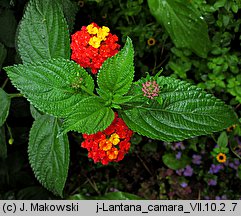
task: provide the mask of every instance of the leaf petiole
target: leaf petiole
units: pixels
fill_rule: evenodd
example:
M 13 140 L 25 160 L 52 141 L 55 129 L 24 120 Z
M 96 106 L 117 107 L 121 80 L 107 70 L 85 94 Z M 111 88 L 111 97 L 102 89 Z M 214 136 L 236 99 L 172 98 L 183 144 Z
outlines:
M 7 78 L 4 82 L 1 88 L 4 89 L 7 84 L 7 83 L 9 80 L 9 78 Z
M 23 94 L 19 93 L 15 93 L 13 94 L 9 94 L 7 95 L 11 98 L 19 97 L 23 97 Z
M 93 93 L 94 92 L 88 91 L 90 90 L 83 86 L 79 87 L 85 92 L 92 96 L 98 96 Z

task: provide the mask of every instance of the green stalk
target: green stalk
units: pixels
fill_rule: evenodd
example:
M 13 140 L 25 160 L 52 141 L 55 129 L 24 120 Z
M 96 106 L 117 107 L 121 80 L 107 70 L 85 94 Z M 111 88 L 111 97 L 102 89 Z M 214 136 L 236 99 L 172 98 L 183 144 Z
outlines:
M 19 97 L 23 97 L 23 94 L 19 93 L 15 93 L 13 94 L 9 94 L 7 95 L 11 98 Z
M 1 88 L 4 89 L 6 85 L 9 80 L 8 77 L 4 82 Z
M 97 96 L 92 92 L 87 89 L 87 88 L 82 85 L 80 88 L 87 93 L 92 96 Z

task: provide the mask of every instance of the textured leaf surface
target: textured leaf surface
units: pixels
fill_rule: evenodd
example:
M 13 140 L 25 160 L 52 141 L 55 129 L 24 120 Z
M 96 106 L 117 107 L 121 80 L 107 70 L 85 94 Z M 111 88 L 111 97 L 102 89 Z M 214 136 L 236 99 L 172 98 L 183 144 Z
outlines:
M 118 95 L 122 95 L 128 92 L 129 89 L 131 85 L 134 75 L 134 68 L 133 64 L 134 58 L 134 52 L 132 43 L 130 38 L 127 38 L 126 44 L 125 45 L 122 50 L 117 53 L 116 55 L 111 58 L 108 59 L 103 63 L 102 67 L 99 72 L 98 79 L 98 85 L 100 89 L 100 93 L 103 92 L 109 92 L 113 95 L 117 94 Z
M 40 110 L 49 114 L 59 117 L 63 117 L 67 115 L 79 101 L 81 101 L 85 96 L 84 92 L 78 88 L 79 85 L 83 86 L 91 92 L 93 92 L 94 86 L 93 80 L 87 72 L 77 64 L 72 61 L 65 59 L 54 59 L 50 60 L 45 60 L 45 61 L 33 64 L 20 65 L 8 67 L 5 68 L 11 80 L 15 87 L 19 89 L 22 94 L 34 105 Z
M 28 151 L 29 155 L 29 160 L 34 173 L 37 178 L 43 185 L 45 187 L 52 192 L 57 195 L 62 196 L 62 192 L 64 187 L 67 176 L 69 163 L 69 146 L 68 139 L 66 134 L 60 135 L 57 139 L 57 135 L 60 129 L 60 125 L 57 119 L 48 115 L 44 115 L 35 120 L 30 132 Z
M 210 46 L 210 42 L 208 34 L 208 28 L 206 23 L 203 18 L 199 12 L 195 7 L 191 1 L 187 0 L 148 0 L 149 7 L 152 14 L 156 19 L 166 30 L 170 36 L 176 47 L 181 48 L 189 48 L 198 55 L 202 57 L 206 57 Z
M 24 63 L 36 62 L 40 60 L 54 58 L 62 57 L 68 59 L 70 58 L 70 43 L 69 38 L 68 27 L 63 14 L 62 10 L 62 6 L 58 4 L 56 0 L 31 0 L 27 6 L 26 11 L 22 20 L 20 24 L 19 30 L 18 43 L 19 52 Z
M 30 105 L 30 111 L 32 116 L 35 120 L 39 117 L 42 116 L 42 113 L 36 109 L 33 105 Z
M 82 133 L 92 134 L 105 129 L 109 126 L 114 119 L 114 113 L 111 108 L 107 107 L 102 100 L 98 97 L 97 97 L 91 96 L 93 97 L 89 97 L 82 100 L 81 103 L 77 104 L 76 108 L 66 119 L 63 125 L 63 128 L 64 132 L 70 131 L 71 130 L 76 131 Z
M 121 116 L 129 127 L 133 130 L 141 134 L 154 139 L 159 139 L 165 141 L 178 141 L 200 135 L 210 134 L 210 133 L 224 129 L 238 122 L 235 112 L 228 106 L 218 99 L 196 87 L 182 81 L 169 77 L 159 77 L 157 81 L 162 88 L 159 94 L 163 100 L 162 105 L 155 101 L 151 101 L 143 96 L 143 100 L 136 101 L 132 101 L 132 104 L 127 105 L 124 111 L 120 112 Z M 141 85 L 136 85 L 133 90 L 135 94 L 139 94 L 141 91 Z
M 0 89 L 0 128 L 3 125 L 7 117 L 9 112 L 10 104 L 11 100 L 10 99 L 6 93 L 1 87 Z

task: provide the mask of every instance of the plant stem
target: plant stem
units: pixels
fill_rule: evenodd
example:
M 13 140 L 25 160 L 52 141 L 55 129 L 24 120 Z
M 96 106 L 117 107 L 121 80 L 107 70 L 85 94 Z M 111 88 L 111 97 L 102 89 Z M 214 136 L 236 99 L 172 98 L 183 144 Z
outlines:
M 4 82 L 1 88 L 4 89 L 4 88 L 9 80 L 8 77 Z
M 11 140 L 12 139 L 13 139 L 12 133 L 11 129 L 7 123 L 6 122 L 7 129 Z
M 217 143 L 217 141 L 213 134 L 211 134 L 212 139 Z
M 23 97 L 23 94 L 19 93 L 15 93 L 13 94 L 9 94 L 7 95 L 11 98 L 19 97 Z
M 87 176 L 87 180 L 94 190 L 100 195 L 101 194 L 98 189 L 96 184 L 94 183 L 96 182 L 92 182 Z
M 144 167 L 151 176 L 153 176 L 152 172 L 150 170 L 143 160 L 139 155 L 137 152 L 136 155 L 141 162 Z
M 235 154 L 240 160 L 241 158 L 239 154 L 235 152 L 235 150 L 231 144 L 230 147 L 230 148 L 233 154 Z
M 89 91 L 86 87 L 82 86 L 81 85 L 81 89 L 87 93 L 92 96 L 96 96 L 93 92 Z

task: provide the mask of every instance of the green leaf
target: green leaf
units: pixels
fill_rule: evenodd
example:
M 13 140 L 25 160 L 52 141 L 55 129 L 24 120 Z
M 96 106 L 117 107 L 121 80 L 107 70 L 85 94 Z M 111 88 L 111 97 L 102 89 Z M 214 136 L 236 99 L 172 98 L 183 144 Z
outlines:
M 8 96 L 6 92 L 1 88 L 0 89 L 0 128 L 3 125 L 6 120 L 7 117 L 9 112 L 10 104 L 11 100 Z
M 62 10 L 62 6 L 57 3 L 56 0 L 31 0 L 27 6 L 26 11 L 22 20 L 20 24 L 19 30 L 18 41 L 18 46 L 19 52 L 24 63 L 36 62 L 40 60 L 54 58 L 62 57 L 68 59 L 70 58 L 70 43 L 69 38 L 68 27 L 63 14 Z
M 125 44 L 124 48 L 111 58 L 108 58 L 103 64 L 99 72 L 97 81 L 100 89 L 99 94 L 105 98 L 105 94 L 102 93 L 104 92 L 108 92 L 113 94 L 111 95 L 122 95 L 128 92 L 129 89 L 131 85 L 134 75 L 134 68 L 133 64 L 134 58 L 134 52 L 132 43 L 130 38 L 127 38 L 126 44 Z
M 167 153 L 162 156 L 163 163 L 168 167 L 174 170 L 178 170 L 179 169 L 184 168 L 189 164 L 191 159 L 187 156 L 185 155 L 181 155 L 183 156 L 179 159 L 176 159 L 176 155 L 173 153 Z
M 63 132 L 67 132 L 71 130 L 76 131 L 82 133 L 92 134 L 105 129 L 111 124 L 114 119 L 114 114 L 113 110 L 109 107 L 105 105 L 104 101 L 100 98 L 98 97 L 92 96 L 84 99 L 79 103 L 78 103 L 76 107 L 67 117 L 64 122 L 63 127 Z
M 0 159 L 6 159 L 7 157 L 7 146 L 6 142 L 5 131 L 4 126 L 0 126 Z
M 73 2 L 69 0 L 59 0 L 63 6 L 63 11 L 66 18 L 67 23 L 68 23 L 69 30 L 71 33 L 74 27 L 75 21 L 75 17 L 79 9 L 78 3 L 77 2 Z
M 2 9 L 1 7 L 0 16 L 0 24 L 1 28 L 0 33 L 0 42 L 2 42 L 5 46 L 13 48 L 14 46 L 15 48 L 15 36 L 17 24 L 13 11 L 9 9 Z
M 225 148 L 228 144 L 228 137 L 226 132 L 224 131 L 223 131 L 218 138 L 217 143 L 220 148 L 223 148 L 221 147 Z
M 32 116 L 35 120 L 39 117 L 43 115 L 40 111 L 39 111 L 32 105 L 30 105 L 30 111 Z
M 7 51 L 3 44 L 1 42 L 0 44 L 0 71 L 2 69 L 2 65 L 7 55 Z
M 30 163 L 36 177 L 44 187 L 53 192 L 53 193 L 62 197 L 63 190 L 67 176 L 69 163 L 69 147 L 68 138 L 66 134 L 62 135 L 57 138 L 57 135 L 60 130 L 60 124 L 56 118 L 47 115 L 43 115 L 35 120 L 31 129 L 30 133 L 28 150 L 29 158 Z
M 238 4 L 233 3 L 231 6 L 232 11 L 235 13 L 237 13 L 239 9 L 239 8 Z M 241 2 L 240 3 L 241 5 Z
M 208 34 L 208 28 L 206 23 L 198 10 L 191 1 L 187 0 L 148 0 L 149 7 L 152 14 L 156 19 L 167 31 L 176 47 L 181 48 L 189 48 L 200 57 L 206 57 L 208 52 L 210 48 L 210 42 Z
M 82 68 L 74 62 L 66 59 L 54 59 L 50 60 L 46 60 L 42 62 L 31 64 L 12 66 L 4 68 L 6 71 L 14 86 L 19 89 L 22 94 L 37 108 L 41 111 L 51 114 L 58 117 L 63 117 L 67 115 L 74 107 L 78 103 L 87 95 L 81 88 L 85 88 L 89 93 L 92 93 L 94 89 L 94 84 L 93 80 L 89 74 Z
M 128 193 L 124 192 L 119 192 L 119 191 L 117 192 L 111 192 L 106 194 L 102 196 L 85 196 L 81 194 L 76 194 L 69 197 L 70 200 L 141 200 L 142 198 L 133 194 Z
M 218 9 L 218 8 L 223 7 L 224 7 L 227 1 L 228 0 L 217 0 L 214 5 L 214 7 Z
M 209 134 L 216 131 L 219 131 L 232 125 L 237 123 L 238 121 L 237 117 L 234 111 L 220 100 L 198 88 L 187 83 L 170 77 L 159 77 L 156 82 L 162 87 L 159 95 L 163 100 L 161 105 L 157 101 L 148 99 L 145 97 L 139 98 L 124 106 L 125 110 L 120 111 L 120 115 L 129 127 L 140 134 L 154 139 L 158 139 L 169 142 L 174 141 L 179 141 L 196 136 Z M 134 86 L 132 94 L 139 94 L 142 92 L 140 84 Z

